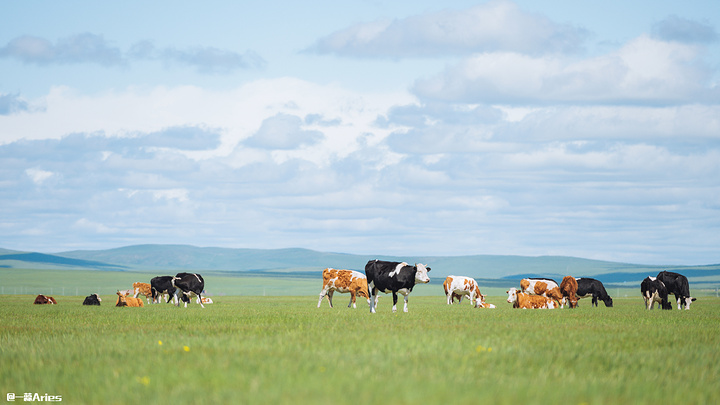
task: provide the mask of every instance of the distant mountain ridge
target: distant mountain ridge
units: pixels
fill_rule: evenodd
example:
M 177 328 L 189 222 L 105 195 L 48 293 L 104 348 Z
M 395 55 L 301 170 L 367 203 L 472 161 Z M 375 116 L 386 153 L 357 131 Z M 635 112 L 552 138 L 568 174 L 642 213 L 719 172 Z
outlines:
M 432 267 L 431 278 L 442 279 L 448 275 L 463 275 L 481 279 L 518 279 L 528 276 L 539 276 L 560 279 L 565 275 L 592 277 L 608 283 L 638 283 L 648 275 L 654 275 L 663 270 L 676 271 L 700 282 L 720 284 L 720 265 L 694 266 L 664 266 L 632 264 L 559 256 L 542 256 L 538 257 L 487 255 L 457 256 L 374 256 L 324 252 L 298 248 L 276 249 L 259 249 L 200 247 L 185 245 L 134 245 L 105 250 L 80 250 L 48 254 L 0 249 L 0 268 L 24 268 L 79 269 L 113 271 L 161 271 L 171 272 L 191 270 L 195 271 L 259 273 L 281 273 L 303 275 L 317 274 L 326 267 L 352 269 L 362 271 L 368 260 L 376 259 L 414 263 L 423 263 Z

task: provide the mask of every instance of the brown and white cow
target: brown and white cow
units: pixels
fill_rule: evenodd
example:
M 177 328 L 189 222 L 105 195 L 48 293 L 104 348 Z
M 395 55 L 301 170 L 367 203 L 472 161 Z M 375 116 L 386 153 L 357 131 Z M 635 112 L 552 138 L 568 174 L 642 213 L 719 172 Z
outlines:
M 523 293 L 538 295 L 554 299 L 560 308 L 564 307 L 565 300 L 557 283 L 553 279 L 535 278 L 526 278 L 521 280 L 520 285 Z
M 40 294 L 35 299 L 34 304 L 57 304 L 56 300 L 53 297 Z
M 369 305 L 369 296 L 366 276 L 359 272 L 351 270 L 341 270 L 330 268 L 323 269 L 323 288 L 319 295 L 319 299 L 317 307 L 320 308 L 323 298 L 327 296 L 328 301 L 331 308 L 333 307 L 332 298 L 335 291 L 342 293 L 350 293 L 351 297 L 348 307 L 356 308 L 356 297 L 359 295 L 365 298 Z
M 137 298 L 140 293 L 145 296 L 148 303 L 149 304 L 152 297 L 152 292 L 150 283 L 135 282 L 133 284 L 134 298 Z
M 553 309 L 558 307 L 556 301 L 551 298 L 539 295 L 528 294 L 516 291 L 518 290 L 514 287 L 507 290 L 508 296 L 507 302 L 512 303 L 514 308 L 533 309 L 545 309 L 543 308 Z
M 212 304 L 213 302 L 213 300 L 211 298 L 207 297 L 202 297 L 202 303 L 205 304 Z
M 570 308 L 576 308 L 578 304 L 578 299 L 577 294 L 578 286 L 577 281 L 574 277 L 570 276 L 565 276 L 562 281 L 560 285 L 560 290 L 562 295 L 568 299 Z
M 118 299 L 116 303 L 116 307 L 144 307 L 142 299 L 133 297 L 129 297 L 121 291 L 117 291 Z
M 459 276 L 449 275 L 444 281 L 443 286 L 447 299 L 447 304 L 452 305 L 454 299 L 457 298 L 460 303 L 463 296 L 468 296 L 473 307 L 480 308 L 494 308 L 494 305 L 485 303 L 484 299 L 485 297 L 481 293 L 476 281 L 472 278 L 463 276 Z

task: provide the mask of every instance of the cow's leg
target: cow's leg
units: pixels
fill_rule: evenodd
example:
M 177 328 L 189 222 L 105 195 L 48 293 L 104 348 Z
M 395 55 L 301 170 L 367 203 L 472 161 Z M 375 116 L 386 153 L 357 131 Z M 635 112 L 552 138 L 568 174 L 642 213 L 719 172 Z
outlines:
M 598 296 L 594 294 L 592 296 L 592 304 L 591 306 L 597 307 L 598 305 Z
M 354 291 L 350 291 L 351 296 L 350 301 L 348 307 L 349 309 L 352 305 L 353 308 L 356 308 L 356 306 L 355 302 L 356 296 Z
M 332 307 L 333 309 L 333 305 L 332 300 L 335 290 L 331 289 L 330 289 L 326 295 L 327 298 L 331 309 Z
M 409 294 L 404 294 L 404 310 L 403 310 L 406 314 L 408 311 L 408 300 Z
M 374 285 L 374 283 L 368 283 L 368 292 L 370 296 L 369 307 L 370 305 L 370 312 L 372 313 L 376 313 L 376 309 L 375 309 L 377 302 L 377 290 Z
M 198 302 L 201 306 L 201 308 L 204 308 L 204 306 L 202 302 L 202 291 L 197 293 L 198 301 Z
M 449 291 L 446 296 L 447 298 L 447 305 L 452 305 L 453 298 L 453 294 L 452 291 Z
M 392 312 L 395 313 L 397 309 L 396 307 L 397 303 L 397 298 L 398 300 L 397 293 L 398 292 L 393 291 L 393 303 Z

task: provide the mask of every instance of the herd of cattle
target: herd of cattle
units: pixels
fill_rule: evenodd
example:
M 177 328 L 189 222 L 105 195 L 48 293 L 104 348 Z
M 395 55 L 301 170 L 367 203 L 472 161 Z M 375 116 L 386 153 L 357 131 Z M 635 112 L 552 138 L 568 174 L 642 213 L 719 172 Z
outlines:
M 432 269 L 422 264 L 410 265 L 404 262 L 372 260 L 365 265 L 365 274 L 357 271 L 328 268 L 323 271 L 323 288 L 319 295 L 317 307 L 321 306 L 323 298 L 327 297 L 330 307 L 333 308 L 332 299 L 334 292 L 350 293 L 350 307 L 356 308 L 356 299 L 359 295 L 367 300 L 371 313 L 375 313 L 378 300 L 378 292 L 392 294 L 393 300 L 392 312 L 397 312 L 398 293 L 404 296 L 404 312 L 408 312 L 408 296 L 417 283 L 429 283 L 428 272 Z M 513 308 L 540 309 L 564 308 L 566 304 L 571 308 L 577 307 L 579 298 L 592 297 L 592 306 L 598 306 L 598 300 L 603 301 L 607 307 L 613 307 L 613 301 L 600 281 L 592 278 L 565 276 L 559 285 L 553 279 L 537 278 L 526 278 L 521 280 L 519 289 L 513 287 L 508 290 L 507 302 L 513 304 Z M 196 296 L 198 304 L 212 303 L 211 299 L 202 296 L 204 289 L 204 278 L 197 273 L 179 273 L 175 276 L 160 276 L 152 278 L 150 283 L 134 283 L 132 289 L 117 292 L 116 307 L 144 307 L 143 301 L 137 295 L 144 295 L 148 303 L 159 303 L 161 299 L 167 303 L 171 301 L 177 306 L 184 302 L 186 308 L 192 296 Z M 688 278 L 678 273 L 662 271 L 655 277 L 646 277 L 641 284 L 641 292 L 647 309 L 653 309 L 655 303 L 659 302 L 661 309 L 673 309 L 668 296 L 674 294 L 679 308 L 689 309 L 690 305 L 696 298 L 690 297 Z M 476 281 L 469 277 L 451 275 L 445 279 L 443 286 L 448 306 L 467 297 L 474 308 L 495 308 L 495 305 L 487 303 Z M 53 297 L 37 295 L 34 304 L 58 304 Z M 101 300 L 97 293 L 85 298 L 83 305 L 100 305 Z
M 116 303 L 116 307 L 144 307 L 143 300 L 137 295 L 144 295 L 148 303 L 159 303 L 161 299 L 167 303 L 171 301 L 178 306 L 182 300 L 186 308 L 192 296 L 197 297 L 197 303 L 204 308 L 204 304 L 214 303 L 210 298 L 202 297 L 204 289 L 204 279 L 200 274 L 192 273 L 179 273 L 175 276 L 160 276 L 152 278 L 150 283 L 135 282 L 132 289 L 116 291 L 118 296 Z M 34 304 L 57 304 L 56 300 L 52 297 L 44 295 L 37 295 Z M 85 298 L 82 305 L 100 305 L 101 299 L 98 294 L 91 294 Z
M 408 312 L 408 296 L 416 284 L 429 282 L 428 272 L 432 269 L 422 264 L 411 266 L 404 262 L 394 262 L 371 260 L 365 265 L 365 274 L 351 270 L 339 270 L 331 268 L 323 270 L 323 287 L 319 295 L 318 309 L 326 296 L 331 308 L 333 292 L 350 293 L 351 298 L 348 307 L 356 308 L 356 299 L 358 295 L 366 299 L 370 308 L 370 312 L 374 314 L 378 299 L 378 291 L 393 294 L 393 313 L 397 310 L 398 293 L 404 296 L 404 312 Z M 613 307 L 613 301 L 600 281 L 592 278 L 565 276 L 559 286 L 553 279 L 529 278 L 521 280 L 519 290 L 514 287 L 508 290 L 507 302 L 513 304 L 513 308 L 526 308 L 530 309 L 547 308 L 563 308 L 567 303 L 571 309 L 577 307 L 579 298 L 592 297 L 592 306 L 598 306 L 598 300 L 603 301 L 606 307 Z M 673 309 L 667 298 L 670 293 L 675 294 L 679 309 L 684 305 L 688 310 L 691 302 L 697 299 L 690 297 L 687 278 L 677 273 L 662 271 L 655 277 L 648 277 L 641 283 L 641 292 L 648 309 L 653 309 L 653 302 L 660 302 L 663 309 Z M 495 308 L 495 305 L 487 303 L 476 281 L 469 277 L 451 275 L 445 279 L 443 286 L 448 306 L 467 297 L 474 308 Z

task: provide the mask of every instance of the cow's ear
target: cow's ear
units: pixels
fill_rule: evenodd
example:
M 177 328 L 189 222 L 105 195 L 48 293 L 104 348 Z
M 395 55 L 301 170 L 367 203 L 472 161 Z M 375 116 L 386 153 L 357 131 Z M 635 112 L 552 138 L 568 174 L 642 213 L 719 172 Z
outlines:
M 426 269 L 428 272 L 432 269 L 430 267 L 426 266 Z

